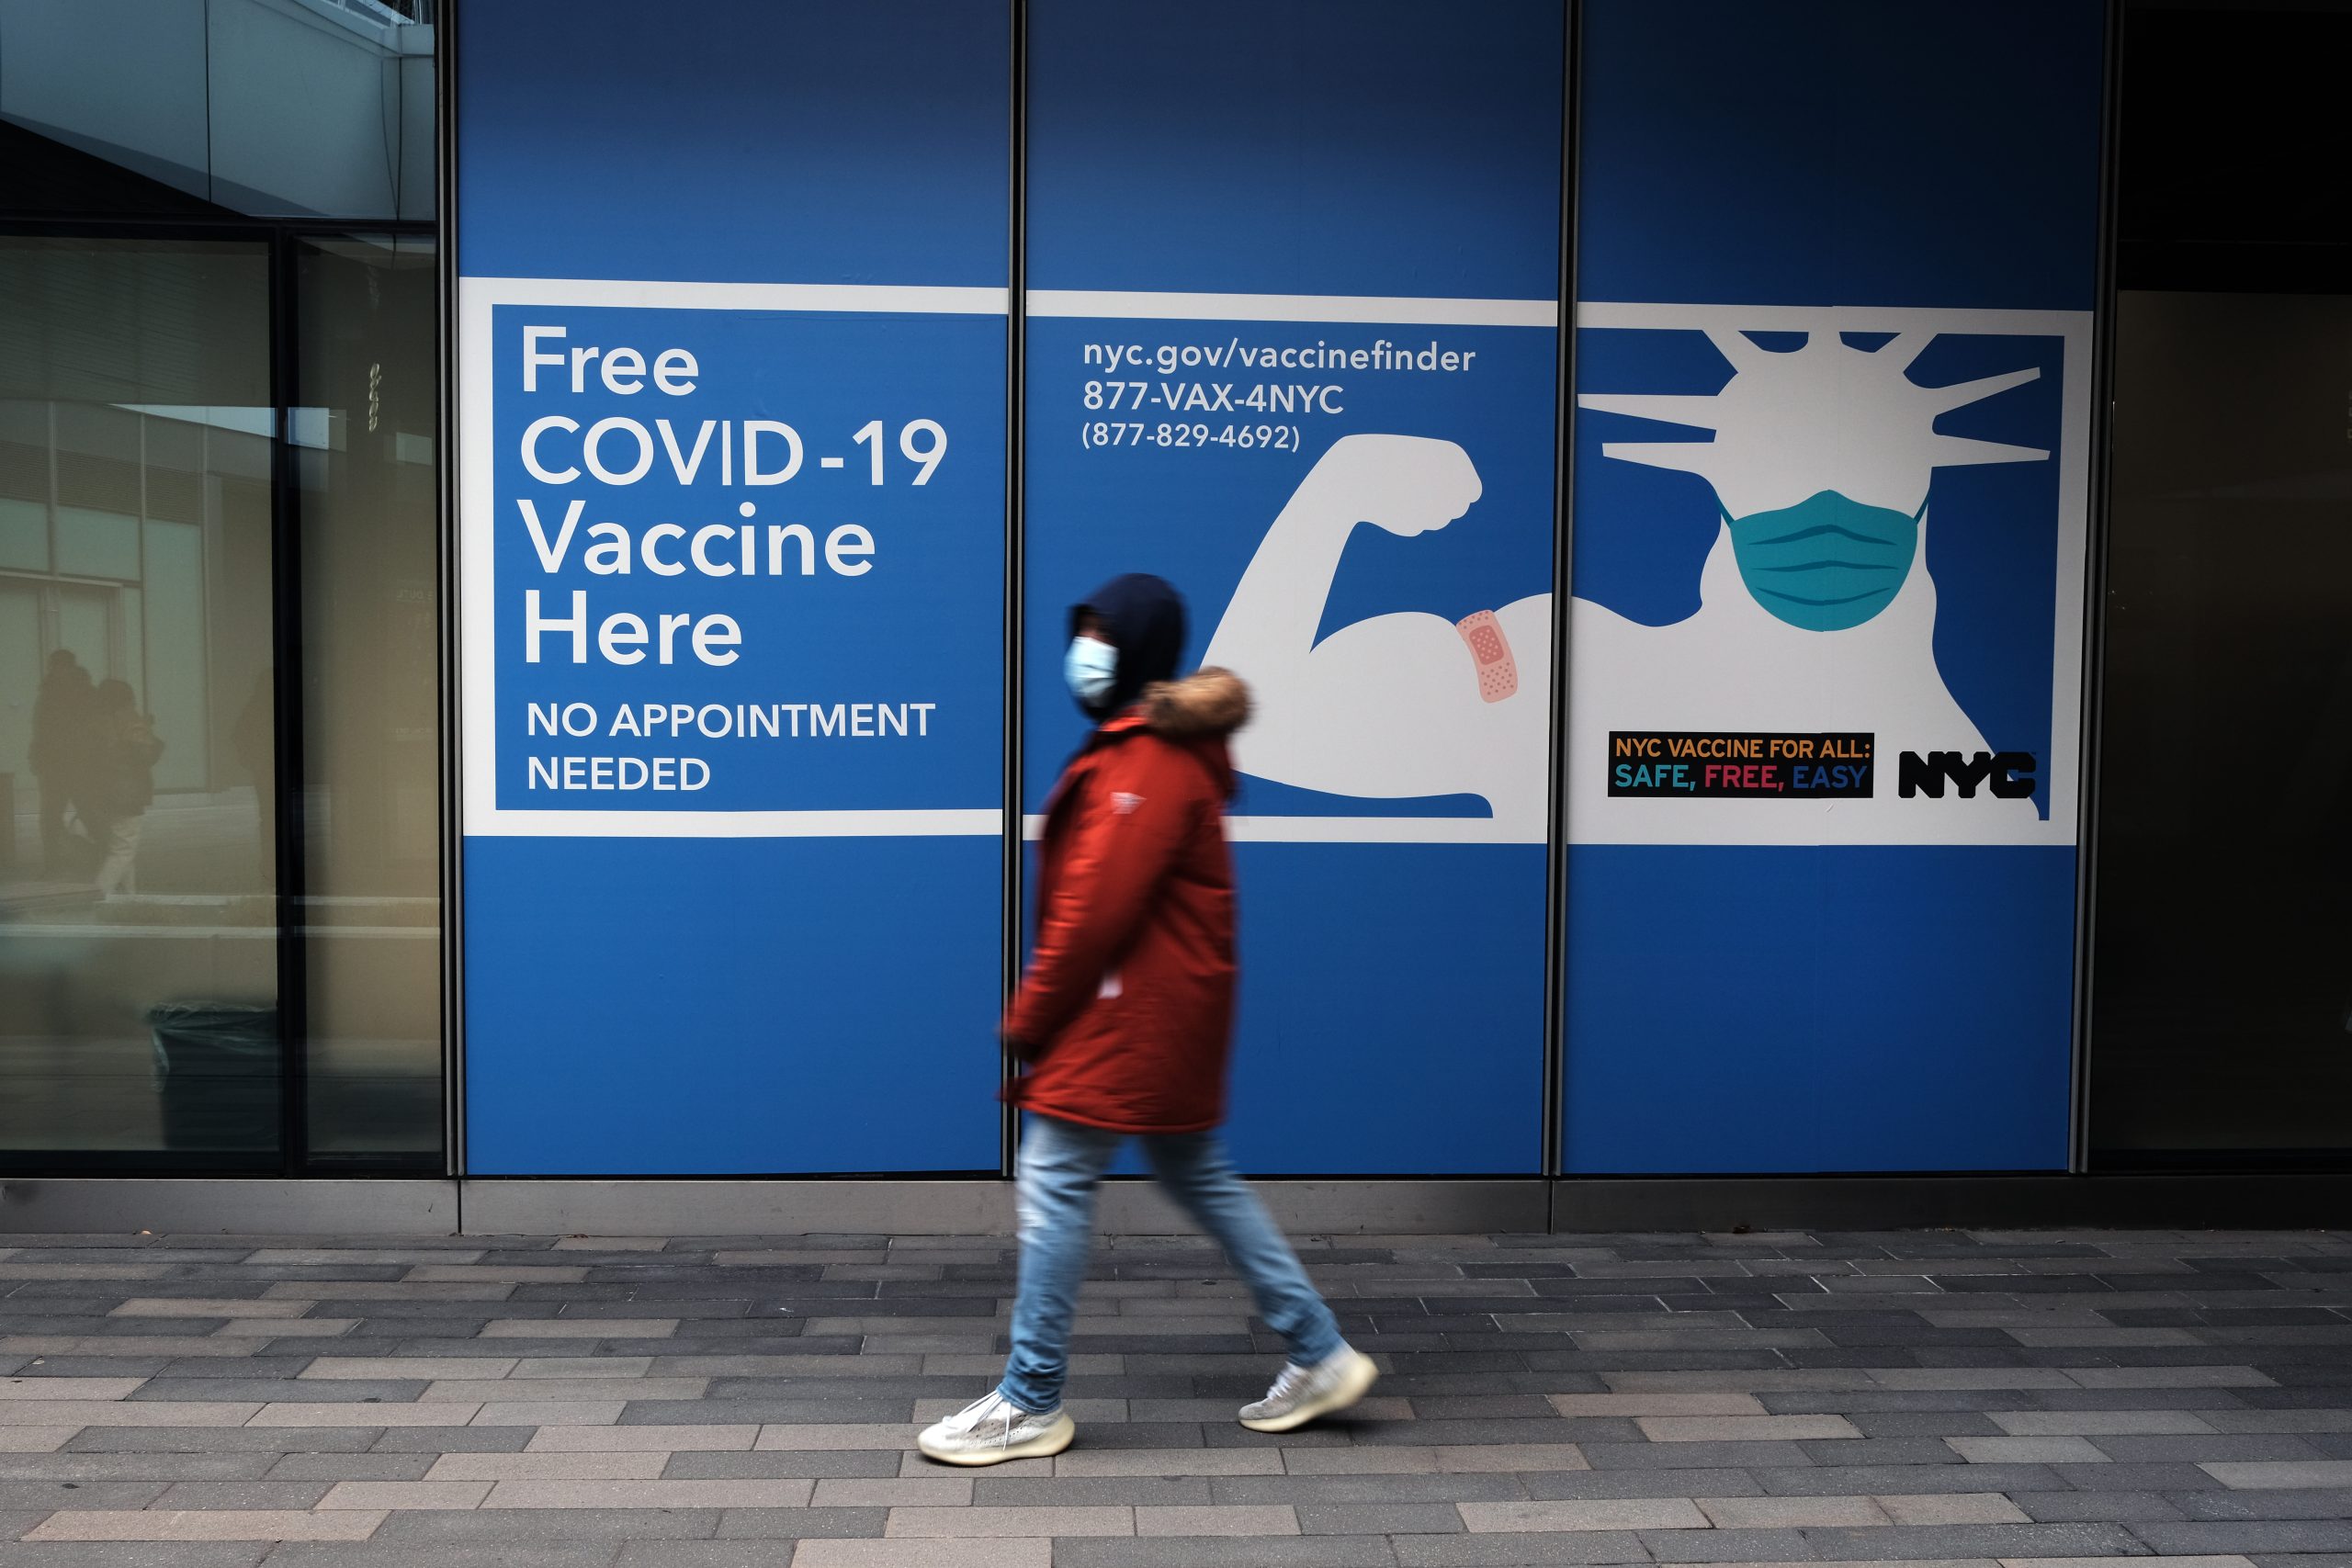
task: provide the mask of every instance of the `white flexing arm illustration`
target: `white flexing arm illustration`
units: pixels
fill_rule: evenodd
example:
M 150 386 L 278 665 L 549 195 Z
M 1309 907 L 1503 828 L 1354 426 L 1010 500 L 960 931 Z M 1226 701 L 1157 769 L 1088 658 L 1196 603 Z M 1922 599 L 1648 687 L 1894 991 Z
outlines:
M 1364 522 L 1409 538 L 1462 518 L 1483 493 L 1469 455 L 1451 441 L 1391 434 L 1354 434 L 1337 440 L 1303 479 L 1267 533 L 1215 631 L 1203 662 L 1233 668 L 1254 686 L 1258 714 L 1237 747 L 1237 762 L 1249 773 L 1304 788 L 1371 799 L 1470 794 L 1488 801 L 1498 839 L 1539 842 L 1545 837 L 1551 595 L 1525 597 L 1456 624 L 1425 612 L 1370 616 L 1316 640 L 1333 579 L 1353 529 Z

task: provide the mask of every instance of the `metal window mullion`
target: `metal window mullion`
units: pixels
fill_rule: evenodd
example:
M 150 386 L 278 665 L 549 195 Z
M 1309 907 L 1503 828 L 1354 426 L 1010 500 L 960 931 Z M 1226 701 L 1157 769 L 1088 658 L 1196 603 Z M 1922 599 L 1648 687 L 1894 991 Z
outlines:
M 444 0 L 435 23 L 435 100 L 437 334 L 436 502 L 437 682 L 440 747 L 439 821 L 444 1168 L 456 1187 L 454 1229 L 463 1233 L 467 1157 L 465 1100 L 465 1025 L 462 929 L 463 891 L 462 739 L 458 690 L 460 667 L 457 485 L 458 406 L 455 383 L 458 278 L 456 123 L 458 52 L 454 2 Z
M 302 707 L 301 588 L 298 474 L 293 438 L 292 406 L 297 389 L 293 238 L 283 231 L 271 234 L 268 250 L 269 378 L 274 426 L 270 469 L 274 770 L 276 784 L 276 897 L 280 1059 L 280 1165 L 285 1175 L 303 1174 L 308 1159 L 307 1118 L 308 1019 L 303 908 L 306 851 Z
M 1564 22 L 1559 231 L 1559 318 L 1555 378 L 1550 741 L 1547 808 L 1542 1147 L 1538 1169 L 1545 1183 L 1546 1230 L 1556 1229 L 1555 1179 L 1565 1172 L 1564 1127 L 1565 1119 L 1567 854 L 1566 834 L 1570 596 L 1573 583 L 1574 398 L 1580 96 L 1577 80 L 1582 8 L 1580 0 L 1571 0 Z
M 2075 942 L 2067 1168 L 2074 1175 L 2088 1174 L 2090 1161 L 2090 1110 L 2098 885 L 2098 780 L 2103 731 L 2106 598 L 2110 524 L 2115 342 L 2118 309 L 2117 251 L 2122 7 L 2120 0 L 2107 0 L 2103 39 L 2103 79 L 2091 401 L 2091 454 L 2086 515 L 2082 696 L 2076 816 Z
M 1025 635 L 1025 357 L 1027 9 L 1025 0 L 1009 0 L 1010 25 L 1009 224 L 1007 342 L 1007 440 L 1003 629 L 1003 804 L 1001 926 L 1001 987 L 1007 999 L 1017 986 L 1021 971 L 1024 860 L 1023 641 Z M 1009 1101 L 1001 1109 L 999 1176 L 1009 1179 L 1014 1172 L 1020 1127 L 1017 1110 Z M 1009 1057 L 1001 1062 L 1001 1081 L 1009 1083 L 1015 1070 Z

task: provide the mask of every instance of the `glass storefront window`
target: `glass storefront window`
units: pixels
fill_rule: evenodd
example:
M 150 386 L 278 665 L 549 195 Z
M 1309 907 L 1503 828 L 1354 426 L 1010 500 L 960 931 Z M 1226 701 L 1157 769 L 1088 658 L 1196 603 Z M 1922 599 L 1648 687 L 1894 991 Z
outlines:
M 0 0 L 0 211 L 13 237 L 0 238 L 0 1170 L 282 1174 L 440 1170 L 443 1159 L 439 760 L 435 0 Z
M 274 1166 L 280 1145 L 277 925 L 270 885 L 273 635 L 268 245 L 246 241 L 0 239 L 0 1156 L 190 1169 Z
M 2127 290 L 2120 297 L 2089 1106 L 2094 1168 L 2233 1160 L 2341 1159 L 2352 1142 L 2352 296 Z
M 300 541 L 304 867 L 300 904 L 305 976 L 307 1139 L 312 1163 L 437 1159 L 441 1143 L 439 803 L 437 705 L 435 251 L 430 240 L 360 237 L 296 242 L 296 449 Z

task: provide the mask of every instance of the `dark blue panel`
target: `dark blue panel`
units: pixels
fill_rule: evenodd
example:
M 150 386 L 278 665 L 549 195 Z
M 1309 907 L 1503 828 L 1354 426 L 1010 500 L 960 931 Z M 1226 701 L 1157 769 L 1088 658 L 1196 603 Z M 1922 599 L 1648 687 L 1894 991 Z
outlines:
M 2066 1162 L 2075 860 L 2072 848 L 1779 849 L 1579 845 L 1570 850 L 1568 941 L 1577 964 L 1566 999 L 1566 1168 L 1587 1174 L 2061 1169 Z
M 2103 7 L 2097 0 L 2008 0 L 1894 4 L 1882 0 L 1587 0 L 1581 59 L 1579 296 L 1591 300 L 2089 309 L 2094 289 Z
M 469 837 L 466 842 L 469 1166 L 484 1175 L 674 1175 L 994 1169 L 998 1162 L 997 1056 L 999 842 L 991 839 L 560 840 Z
M 1278 515 L 1329 446 L 1348 434 L 1400 433 L 1456 442 L 1476 466 L 1484 491 L 1459 522 L 1407 538 L 1367 525 L 1347 533 L 1334 576 L 1295 584 L 1305 607 L 1319 604 L 1322 635 L 1396 612 L 1428 612 L 1451 619 L 1544 593 L 1549 584 L 1552 528 L 1552 395 L 1557 334 L 1544 328 L 1412 328 L 1294 323 L 1032 320 L 1026 578 L 1028 597 L 1024 800 L 1034 812 L 1087 727 L 1061 684 L 1068 606 L 1115 572 L 1140 570 L 1168 576 L 1191 600 L 1190 660 L 1198 658 Z M 1544 857 L 1540 847 L 1255 842 L 1236 845 L 1244 952 L 1232 1124 L 1237 1156 L 1250 1170 L 1315 1174 L 1532 1172 L 1540 1159 Z M 1113 449 L 1082 446 L 1080 426 L 1122 412 L 1087 409 L 1086 342 L 1155 344 L 1439 343 L 1478 354 L 1473 375 L 1347 375 L 1341 414 L 1302 416 L 1300 446 L 1281 449 L 1159 445 L 1166 409 L 1143 412 L 1155 439 Z M 1404 799 L 1320 793 L 1248 776 L 1232 808 L 1253 817 L 1489 817 L 1487 799 L 1464 795 Z M 1369 687 L 1352 704 L 1362 724 L 1410 722 Z M 1464 694 L 1475 703 L 1475 671 L 1455 645 Z M 1219 432 L 1240 416 L 1221 412 L 1206 423 Z M 1251 734 L 1243 731 L 1237 752 L 1248 767 Z
M 1243 1168 L 1272 1174 L 1523 1174 L 1537 1168 L 1541 1147 L 1544 852 L 1540 845 L 1459 846 L 1237 844 L 1241 919 L 1240 1028 L 1234 1062 L 1230 1145 Z
M 467 470 L 466 537 L 492 565 L 468 577 L 492 628 L 465 648 L 469 724 L 496 732 L 495 805 L 507 810 L 993 811 L 1001 805 L 1004 320 L 989 314 L 786 310 L 629 284 L 709 282 L 1003 287 L 1008 278 L 1010 9 L 961 0 L 638 3 L 474 0 L 458 10 L 458 241 L 464 276 L 610 280 L 593 305 L 544 306 L 513 288 L 484 332 L 465 341 L 468 434 L 488 434 L 489 460 Z M 1001 852 L 997 838 L 632 838 L 647 822 L 585 818 L 578 838 L 468 838 L 468 1111 L 475 1170 L 518 1175 L 964 1170 L 996 1167 Z M 535 665 L 522 644 L 526 592 L 560 615 L 585 592 L 592 629 L 609 614 L 732 615 L 742 639 L 734 659 L 571 657 L 568 634 Z M 698 358 L 693 389 L 605 390 L 594 374 L 524 391 L 523 325 L 563 327 L 570 346 L 685 348 Z M 520 457 L 525 424 L 547 414 L 673 425 L 648 473 L 530 474 Z M 536 750 L 638 760 L 667 750 L 708 761 L 707 791 L 662 798 L 563 785 L 555 799 L 518 761 Z M 847 705 L 832 739 L 721 734 L 736 709 Z M 790 479 L 752 486 L 741 445 L 752 419 L 791 425 L 807 452 Z M 765 532 L 797 525 L 821 547 L 839 528 L 865 529 L 871 558 L 794 570 L 798 546 Z M 558 747 L 531 732 L 527 703 L 594 708 L 594 723 Z M 858 728 L 858 705 L 928 703 L 928 732 Z M 593 571 L 583 558 L 598 523 L 628 530 L 628 573 Z M 925 420 L 947 433 L 944 462 L 922 482 L 900 441 Z M 765 567 L 747 577 L 728 530 L 750 523 Z M 811 824 L 693 819 L 689 832 L 811 829 Z M 618 426 L 604 455 L 628 470 L 634 439 Z M 678 570 L 707 529 L 718 563 Z M 579 533 L 560 558 L 551 542 L 576 504 Z M 528 499 L 551 543 L 543 557 L 519 505 Z M 650 738 L 640 732 L 654 703 L 672 716 Z M 671 525 L 660 559 L 638 547 Z
M 1393 0 L 1220 0 L 1184 6 L 1039 0 L 1030 8 L 1028 281 L 1033 288 L 1551 299 L 1558 293 L 1562 9 L 1537 0 L 1497 0 L 1439 10 Z M 1456 446 L 1480 485 L 1462 519 L 1425 532 L 1339 524 L 1283 580 L 1317 641 L 1415 612 L 1451 620 L 1542 597 L 1551 581 L 1556 333 L 1547 328 L 1032 317 L 1029 333 L 1025 802 L 1033 811 L 1084 728 L 1059 682 L 1068 604 L 1117 571 L 1159 572 L 1190 598 L 1197 659 L 1285 508 L 1343 438 L 1408 436 Z M 1532 1172 L 1540 1161 L 1544 858 L 1539 845 L 1238 843 L 1243 967 L 1231 1130 L 1238 1158 L 1254 1171 L 1332 1174 Z M 1281 831 L 1283 818 L 1490 817 L 1490 800 L 1461 784 L 1408 797 L 1248 776 L 1233 808 Z M 1324 710 L 1346 725 L 1414 734 L 1413 709 L 1366 664 L 1355 687 L 1338 678 Z M 1476 355 L 1459 367 L 1299 367 L 1298 352 L 1423 350 Z M 1241 399 L 1329 386 L 1334 396 L 1306 410 L 1185 405 L 1192 383 Z M 1476 708 L 1476 671 L 1443 625 L 1429 667 L 1452 673 Z M 1263 685 L 1281 672 L 1239 660 L 1238 673 Z M 1541 694 L 1513 699 L 1541 725 Z M 1114 370 L 1101 348 L 1136 352 Z
M 1571 849 L 1564 1157 L 1572 1171 L 1643 1173 L 2056 1168 L 2065 1161 L 2075 925 L 2073 848 L 1621 844 Z M 2097 0 L 1586 0 L 1583 33 L 1577 289 L 1585 302 L 2083 311 L 2094 303 L 2104 8 Z M 1902 359 L 1917 388 L 2030 370 L 2033 379 L 1941 414 L 1935 433 L 2050 451 L 2051 458 L 1935 467 L 1925 529 L 1935 604 L 1931 674 L 1991 747 L 2052 756 L 2072 714 L 2052 712 L 2052 670 L 2080 631 L 2075 605 L 2057 602 L 2067 425 L 2087 407 L 2090 388 L 2065 373 L 2062 329 L 1954 314 Z M 1604 444 L 1705 440 L 1702 429 L 1591 410 L 1577 415 L 1576 594 L 1645 626 L 1672 626 L 1699 614 L 1701 567 L 1724 527 L 1720 484 L 1601 452 Z M 1595 329 L 1579 333 L 1580 392 L 1707 396 L 1724 388 L 1732 366 L 1694 325 L 1686 330 Z M 1825 707 L 1847 708 L 1887 667 L 1846 671 L 1824 657 Z M 1802 333 L 1750 331 L 1758 347 L 1786 354 L 1809 342 Z M 1837 453 L 1818 429 L 1761 455 Z M 1601 776 L 1598 759 L 1577 758 L 1571 782 Z M 1846 453 L 1861 475 L 1874 448 Z M 2046 770 L 2035 799 L 2052 816 Z M 1845 482 L 1827 462 L 1819 488 Z M 1876 793 L 1896 795 L 1891 765 Z
M 1469 0 L 1442 6 L 1400 0 L 1034 0 L 1029 12 L 1029 282 L 1032 288 L 1544 299 L 1556 296 L 1564 9 L 1557 0 Z
M 633 0 L 570 0 L 559 7 L 520 0 L 474 0 L 454 10 L 460 31 L 457 80 L 460 271 L 470 276 L 1002 286 L 1008 277 L 1010 9 L 967 0 L 696 0 L 669 6 Z
M 1264 1175 L 1529 1174 L 1541 1157 L 1543 990 L 1528 979 L 1543 964 L 1543 852 L 1539 846 L 1441 847 L 1242 843 L 1233 847 L 1241 912 L 1238 1038 L 1232 1063 L 1228 1145 L 1242 1168 Z M 1148 1169 L 1132 1145 L 1115 1168 L 1130 1176 Z

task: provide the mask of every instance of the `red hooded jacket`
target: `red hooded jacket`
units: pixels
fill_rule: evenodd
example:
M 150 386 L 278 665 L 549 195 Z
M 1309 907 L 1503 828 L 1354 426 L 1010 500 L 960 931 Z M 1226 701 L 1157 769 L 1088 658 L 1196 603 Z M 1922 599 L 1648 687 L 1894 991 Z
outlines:
M 1234 886 L 1223 827 L 1223 807 L 1234 784 L 1226 739 L 1249 716 L 1248 688 L 1227 670 L 1204 669 L 1186 679 L 1149 686 L 1136 705 L 1103 723 L 1063 774 L 1047 804 L 1036 882 L 1037 936 L 1027 970 L 1002 1023 L 1006 1041 L 1043 1053 L 1009 1098 L 1035 1111 L 1121 1133 L 1159 1134 L 1204 1131 L 1222 1121 L 1236 972 Z

